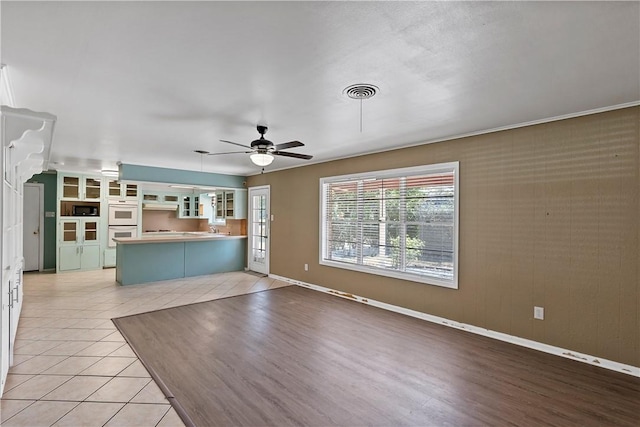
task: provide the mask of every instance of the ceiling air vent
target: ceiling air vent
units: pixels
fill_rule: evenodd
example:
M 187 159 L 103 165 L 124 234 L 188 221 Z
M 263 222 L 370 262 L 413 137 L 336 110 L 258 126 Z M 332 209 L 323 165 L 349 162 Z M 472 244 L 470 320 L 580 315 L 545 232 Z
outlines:
M 362 102 L 363 100 L 371 98 L 378 93 L 379 89 L 377 86 L 369 84 L 363 84 L 361 83 L 348 86 L 343 90 L 343 94 L 346 94 L 349 98 L 361 101 L 360 102 L 360 132 L 362 132 Z
M 377 86 L 369 84 L 355 84 L 345 88 L 343 92 L 350 98 L 360 100 L 364 99 L 368 99 L 374 96 L 379 90 Z

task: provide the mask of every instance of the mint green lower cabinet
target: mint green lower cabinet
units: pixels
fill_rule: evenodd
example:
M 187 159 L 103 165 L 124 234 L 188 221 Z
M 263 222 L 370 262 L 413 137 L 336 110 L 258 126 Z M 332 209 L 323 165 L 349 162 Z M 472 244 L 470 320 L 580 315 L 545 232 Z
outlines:
M 81 248 L 81 269 L 90 270 L 95 269 L 99 269 L 101 264 L 100 263 L 101 250 L 100 246 L 96 245 L 82 245 Z
M 116 265 L 116 248 L 106 248 L 104 251 L 103 267 L 115 267 Z
M 100 246 L 96 245 L 68 245 L 59 247 L 59 271 L 88 270 L 100 268 Z
M 100 219 L 96 217 L 76 218 L 65 217 L 59 221 L 58 232 L 58 271 L 67 271 L 99 269 L 101 266 L 101 250 L 99 237 Z
M 200 241 L 166 242 L 117 244 L 116 259 L 116 281 L 122 285 L 127 285 L 209 274 L 243 270 L 246 263 L 246 252 L 247 238 L 240 239 L 223 239 Z
M 59 271 L 65 271 L 80 270 L 81 266 L 81 261 L 79 249 L 79 246 L 75 245 L 70 246 L 61 246 L 59 249 Z

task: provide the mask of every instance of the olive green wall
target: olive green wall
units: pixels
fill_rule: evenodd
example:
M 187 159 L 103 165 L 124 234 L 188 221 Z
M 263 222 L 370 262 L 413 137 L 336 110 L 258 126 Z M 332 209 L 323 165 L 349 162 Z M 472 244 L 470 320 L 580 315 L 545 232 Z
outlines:
M 44 222 L 44 255 L 43 266 L 44 270 L 56 269 L 56 217 L 45 217 Z M 54 172 L 46 172 L 34 176 L 27 182 L 34 183 L 40 183 L 44 184 L 44 208 L 45 212 L 56 212 L 57 194 L 57 174 Z
M 271 188 L 271 212 L 275 218 L 271 225 L 270 273 L 350 293 L 488 329 L 640 367 L 640 257 L 639 253 L 640 183 L 640 106 L 624 109 L 521 128 L 307 166 L 248 177 L 248 187 L 269 184 Z M 455 290 L 319 265 L 319 181 L 322 177 L 451 161 L 460 161 L 460 198 L 459 289 Z M 545 307 L 545 320 L 533 320 L 534 305 Z M 304 263 L 309 263 L 309 271 L 304 271 Z

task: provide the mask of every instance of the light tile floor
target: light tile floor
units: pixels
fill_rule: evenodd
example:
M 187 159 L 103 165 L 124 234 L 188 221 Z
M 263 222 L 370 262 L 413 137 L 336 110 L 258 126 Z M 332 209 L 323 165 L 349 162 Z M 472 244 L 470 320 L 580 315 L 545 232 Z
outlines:
M 115 282 L 115 269 L 106 269 L 97 271 L 54 274 L 27 273 L 24 277 L 24 301 L 15 344 L 14 366 L 10 369 L 0 408 L 0 423 L 4 426 L 155 426 L 160 427 L 183 426 L 183 423 L 110 319 L 117 317 L 281 287 L 288 284 L 273 279 L 257 277 L 243 272 L 226 273 L 122 287 Z

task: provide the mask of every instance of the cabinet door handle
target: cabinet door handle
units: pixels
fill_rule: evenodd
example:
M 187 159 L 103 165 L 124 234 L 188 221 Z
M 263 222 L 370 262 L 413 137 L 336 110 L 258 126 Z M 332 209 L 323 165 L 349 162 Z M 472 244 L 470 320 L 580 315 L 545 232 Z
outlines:
M 15 292 L 15 296 L 13 300 L 14 303 L 19 303 L 19 291 L 17 286 L 14 288 Z

